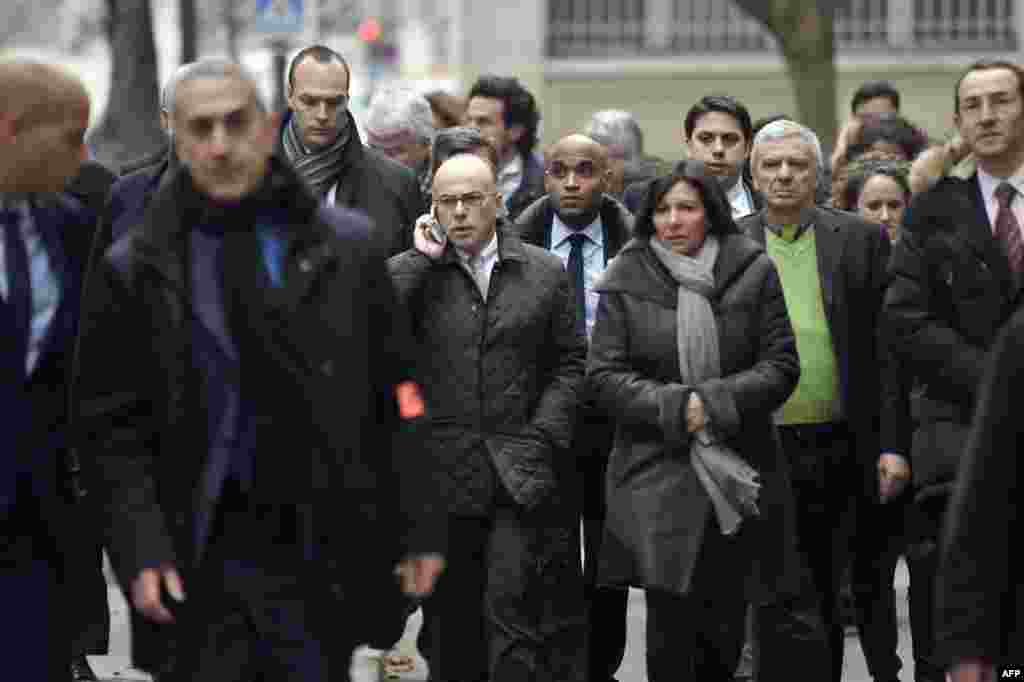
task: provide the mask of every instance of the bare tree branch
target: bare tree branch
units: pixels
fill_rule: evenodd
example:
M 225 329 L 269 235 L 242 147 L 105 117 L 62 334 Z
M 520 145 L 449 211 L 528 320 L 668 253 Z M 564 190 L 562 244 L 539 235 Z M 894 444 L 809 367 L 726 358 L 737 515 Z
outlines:
M 182 64 L 196 61 L 198 57 L 198 20 L 195 0 L 179 0 L 179 10 L 181 37 L 181 53 L 180 60 Z

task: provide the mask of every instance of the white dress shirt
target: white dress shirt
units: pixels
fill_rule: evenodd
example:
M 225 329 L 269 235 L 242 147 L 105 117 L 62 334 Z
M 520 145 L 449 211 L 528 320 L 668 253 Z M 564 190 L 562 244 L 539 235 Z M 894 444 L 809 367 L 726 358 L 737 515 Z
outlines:
M 499 259 L 497 233 L 495 232 L 490 241 L 476 256 L 472 255 L 457 247 L 455 249 L 460 263 L 469 274 L 477 285 L 483 299 L 487 300 L 490 279 L 495 265 Z
M 56 276 L 51 267 L 50 258 L 33 217 L 30 205 L 25 199 L 4 204 L 5 206 L 18 212 L 21 217 L 20 226 L 26 246 L 31 276 L 32 316 L 28 352 L 26 358 L 26 370 L 30 374 L 36 366 L 42 346 L 54 317 L 60 301 L 60 287 Z M 3 235 L 0 231 L 0 296 L 7 299 L 9 288 L 6 264 L 6 252 L 3 242 Z
M 502 197 L 503 204 L 506 208 L 509 200 L 522 184 L 524 171 L 524 161 L 522 156 L 518 152 L 498 169 L 497 178 L 497 188 Z
M 746 186 L 741 176 L 737 181 L 726 193 L 727 198 L 731 206 L 733 219 L 737 220 L 755 212 L 754 202 L 750 191 Z
M 591 224 L 578 232 L 586 237 L 583 246 L 583 265 L 586 332 L 589 341 L 596 317 L 596 309 L 601 295 L 593 290 L 605 269 L 604 252 L 604 233 L 600 215 Z M 551 231 L 551 252 L 558 256 L 567 269 L 572 246 L 569 237 L 577 232 L 569 228 L 561 221 L 556 212 L 554 216 Z
M 995 196 L 995 189 L 1004 182 L 1008 182 L 1017 190 L 1011 201 L 1010 207 L 1017 219 L 1018 224 L 1024 232 L 1024 200 L 1021 195 L 1024 191 L 1024 169 L 1018 169 L 1014 175 L 1005 179 L 992 176 L 979 167 L 977 171 L 979 184 L 984 203 L 989 220 L 990 227 L 994 234 L 996 220 L 998 213 L 998 202 Z

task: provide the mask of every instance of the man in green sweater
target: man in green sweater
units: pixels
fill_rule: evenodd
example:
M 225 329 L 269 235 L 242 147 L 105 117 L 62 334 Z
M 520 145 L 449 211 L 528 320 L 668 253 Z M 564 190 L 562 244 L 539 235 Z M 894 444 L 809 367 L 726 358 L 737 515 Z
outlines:
M 807 574 L 800 582 L 799 594 L 780 595 L 774 603 L 759 605 L 760 679 L 787 679 L 795 664 L 814 673 L 800 675 L 808 679 L 841 681 L 844 632 L 836 616 L 840 578 L 848 558 L 857 508 L 877 491 L 876 473 L 880 460 L 904 463 L 901 438 L 888 444 L 889 433 L 903 433 L 896 425 L 880 434 L 880 356 L 876 333 L 885 286 L 889 245 L 879 229 L 851 214 L 815 206 L 816 189 L 823 167 L 821 146 L 814 132 L 792 121 L 778 121 L 765 126 L 755 138 L 751 157 L 754 185 L 766 202 L 762 210 L 738 223 L 745 232 L 764 245 L 777 266 L 797 341 L 801 370 L 798 387 L 776 416 L 781 441 L 790 463 L 796 513 L 797 542 Z

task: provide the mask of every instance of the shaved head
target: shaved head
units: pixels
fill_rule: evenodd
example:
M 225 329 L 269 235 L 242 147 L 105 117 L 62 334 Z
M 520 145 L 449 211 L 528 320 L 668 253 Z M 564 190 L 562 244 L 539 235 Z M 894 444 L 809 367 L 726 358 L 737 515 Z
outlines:
M 493 166 L 475 154 L 462 153 L 454 156 L 442 163 L 435 175 L 435 184 L 439 178 L 443 185 L 449 177 L 461 178 L 466 177 L 481 181 L 485 187 L 496 190 L 496 171 Z
M 584 229 L 596 220 L 604 194 L 608 190 L 612 174 L 609 168 L 608 150 L 601 144 L 589 137 L 581 134 L 572 134 L 556 142 L 546 153 L 545 187 L 555 211 L 563 224 L 574 230 Z
M 432 187 L 433 207 L 437 220 L 445 227 L 450 241 L 457 248 L 469 254 L 479 253 L 495 234 L 498 207 L 502 199 L 497 191 L 495 171 L 490 163 L 473 154 L 458 154 L 443 162 L 435 175 Z
M 608 151 L 604 146 L 586 135 L 578 134 L 571 134 L 556 142 L 549 150 L 547 156 L 550 161 L 560 155 L 568 155 L 589 158 L 598 164 L 601 171 L 608 166 Z
M 85 154 L 84 137 L 88 125 L 90 106 L 87 91 L 78 79 L 60 67 L 28 60 L 0 60 L 0 193 L 45 193 L 62 191 L 78 171 Z
M 79 79 L 61 67 L 23 59 L 0 60 L 0 114 L 17 121 L 48 122 L 61 119 L 67 115 L 67 109 L 88 109 L 88 93 Z

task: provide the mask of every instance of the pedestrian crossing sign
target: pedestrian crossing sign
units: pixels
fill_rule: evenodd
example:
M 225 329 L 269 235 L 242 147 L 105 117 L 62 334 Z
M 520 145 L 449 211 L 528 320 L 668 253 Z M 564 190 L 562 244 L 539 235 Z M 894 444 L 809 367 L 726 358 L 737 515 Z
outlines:
M 304 29 L 304 0 L 256 0 L 256 14 L 252 29 L 258 33 L 271 37 L 291 37 L 301 35 Z

